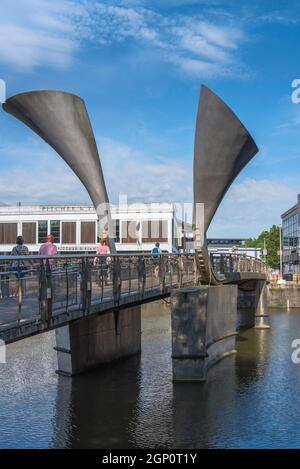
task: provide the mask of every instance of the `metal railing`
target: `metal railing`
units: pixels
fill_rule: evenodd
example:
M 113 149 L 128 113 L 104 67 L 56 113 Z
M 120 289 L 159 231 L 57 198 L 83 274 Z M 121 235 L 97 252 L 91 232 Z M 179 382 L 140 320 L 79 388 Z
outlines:
M 26 330 L 26 323 L 35 324 L 35 330 L 45 330 L 92 313 L 128 306 L 163 297 L 169 293 L 171 289 L 185 286 L 198 285 L 201 281 L 200 274 L 197 269 L 195 254 L 167 254 L 156 255 L 137 253 L 133 254 L 112 254 L 106 255 L 74 254 L 50 256 L 0 256 L 0 333 L 9 329 L 17 328 L 19 336 L 29 334 L 32 330 Z M 236 271 L 247 272 L 252 271 L 265 272 L 265 265 L 260 261 L 253 258 L 220 254 L 213 254 L 210 259 L 216 271 L 225 275 Z
M 215 272 L 219 274 L 223 274 L 225 277 L 233 273 L 238 272 L 244 272 L 267 273 L 267 267 L 265 263 L 260 259 L 242 254 L 213 253 L 210 253 L 210 261 L 213 268 Z
M 160 297 L 169 292 L 171 288 L 192 285 L 198 282 L 194 256 L 185 254 L 165 254 L 161 255 L 137 254 L 128 255 L 120 254 L 100 255 L 70 254 L 51 256 L 0 256 L 0 330 L 9 327 L 19 327 L 29 321 L 39 323 L 45 327 L 55 326 L 60 319 L 65 321 L 74 319 L 95 312 L 99 307 L 103 310 L 128 304 L 145 301 L 149 298 Z

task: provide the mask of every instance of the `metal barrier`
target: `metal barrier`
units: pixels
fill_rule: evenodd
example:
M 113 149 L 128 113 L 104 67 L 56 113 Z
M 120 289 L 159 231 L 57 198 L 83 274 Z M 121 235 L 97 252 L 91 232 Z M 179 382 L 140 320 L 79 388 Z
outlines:
M 82 316 L 94 311 L 95 307 L 100 304 L 107 308 L 136 301 L 142 302 L 145 298 L 162 295 L 169 292 L 171 288 L 194 284 L 197 280 L 195 270 L 195 264 L 193 255 L 181 254 L 164 254 L 160 255 L 142 254 L 122 255 L 124 254 L 94 255 L 79 254 L 79 255 L 33 256 L 18 257 L 8 256 L 0 256 L 0 329 L 15 325 L 19 326 L 25 322 L 34 320 L 50 326 L 59 315 L 68 315 L 75 311 L 80 311 Z
M 246 254 L 238 254 L 216 253 L 210 253 L 210 258 L 211 264 L 214 270 L 219 274 L 223 274 L 225 278 L 229 274 L 237 272 L 250 272 L 263 273 L 267 274 L 267 267 L 265 263 L 260 259 L 245 255 Z
M 13 328 L 20 328 L 15 334 L 25 335 L 23 325 L 35 323 L 36 330 L 48 329 L 92 313 L 157 299 L 167 295 L 171 289 L 186 286 L 201 284 L 201 276 L 198 270 L 195 254 L 168 254 L 154 255 L 142 254 L 114 254 L 106 255 L 76 254 L 49 256 L 0 256 L 0 332 Z M 262 261 L 253 258 L 220 254 L 211 254 L 212 265 L 217 272 L 224 274 L 224 278 L 232 272 L 265 272 L 265 266 Z

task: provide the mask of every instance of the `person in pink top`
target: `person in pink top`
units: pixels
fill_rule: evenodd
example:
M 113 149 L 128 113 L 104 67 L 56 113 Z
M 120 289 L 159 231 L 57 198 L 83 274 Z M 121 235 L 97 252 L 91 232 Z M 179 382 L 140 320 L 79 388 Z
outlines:
M 54 243 L 54 238 L 52 234 L 49 234 L 47 237 L 47 242 L 43 243 L 40 247 L 39 251 L 39 255 L 44 256 L 52 255 L 56 255 L 57 253 L 57 247 Z M 49 259 L 49 264 L 52 265 L 56 265 L 56 261 L 53 259 Z
M 100 244 L 96 252 L 98 254 L 109 254 L 110 252 L 109 245 L 108 247 L 107 240 L 105 239 L 103 239 Z
M 104 281 L 105 286 L 106 285 L 108 284 L 109 272 L 109 267 L 108 263 L 110 260 L 110 258 L 105 256 L 104 258 L 100 259 L 96 257 L 94 259 L 93 265 L 96 266 L 98 262 L 101 264 L 101 269 Z M 103 239 L 97 249 L 96 254 L 100 254 L 105 255 L 110 254 L 110 250 L 106 239 Z
M 97 249 L 96 254 L 110 254 L 110 250 L 106 239 L 103 239 L 100 244 L 98 248 Z M 94 260 L 94 265 L 96 265 L 98 257 L 97 259 L 97 256 Z

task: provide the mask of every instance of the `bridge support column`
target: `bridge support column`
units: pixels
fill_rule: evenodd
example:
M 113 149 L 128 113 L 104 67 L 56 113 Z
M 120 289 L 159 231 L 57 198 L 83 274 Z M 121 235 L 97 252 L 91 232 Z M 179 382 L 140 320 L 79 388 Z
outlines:
M 60 328 L 56 329 L 56 347 L 58 362 L 58 369 L 56 373 L 67 376 L 71 376 L 102 365 L 105 365 L 141 352 L 141 306 L 135 306 L 129 308 L 102 314 L 82 318 Z
M 267 296 L 267 285 L 265 280 L 258 280 L 257 283 L 255 293 L 255 328 L 262 329 L 266 329 L 270 328 L 269 321 L 268 309 Z
M 172 347 L 173 381 L 205 381 L 208 368 L 222 358 L 236 352 L 235 348 L 237 305 L 237 285 L 232 285 L 210 286 L 184 288 L 174 290 L 171 295 L 172 315 Z

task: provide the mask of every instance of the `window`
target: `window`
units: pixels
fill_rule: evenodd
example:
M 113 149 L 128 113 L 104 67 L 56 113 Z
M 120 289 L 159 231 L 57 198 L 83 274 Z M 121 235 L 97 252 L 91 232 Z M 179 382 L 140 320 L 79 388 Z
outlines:
M 112 222 L 112 227 L 113 231 L 112 236 L 115 242 L 120 242 L 120 220 L 118 219 L 113 219 Z
M 283 244 L 285 248 L 296 247 L 299 245 L 299 227 L 298 214 L 294 214 L 287 218 L 288 219 L 283 220 L 282 226 L 283 238 Z
M 47 238 L 48 230 L 48 224 L 47 220 L 41 220 L 43 221 L 38 221 L 38 243 L 42 243 L 46 242 Z
M 81 243 L 84 244 L 95 244 L 96 240 L 95 229 L 95 222 L 93 221 L 88 221 L 86 222 L 81 222 Z
M 36 222 L 23 222 L 22 225 L 22 235 L 24 239 L 24 243 L 33 244 L 37 243 L 36 242 Z
M 125 243 L 134 243 L 137 241 L 136 232 L 137 223 L 134 219 L 130 221 L 122 221 L 122 242 Z
M 50 223 L 50 232 L 53 236 L 54 238 L 54 242 L 56 243 L 60 243 L 60 221 L 56 220 L 51 220 Z
M 65 244 L 76 244 L 76 222 L 62 222 L 62 243 Z
M 168 224 L 167 220 L 143 220 L 142 223 L 142 236 L 143 242 L 168 242 Z
M 17 235 L 17 223 L 0 223 L 0 244 L 15 244 Z

